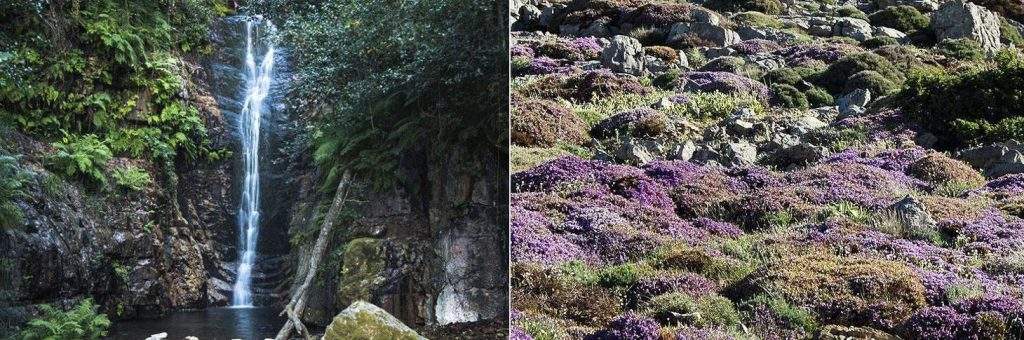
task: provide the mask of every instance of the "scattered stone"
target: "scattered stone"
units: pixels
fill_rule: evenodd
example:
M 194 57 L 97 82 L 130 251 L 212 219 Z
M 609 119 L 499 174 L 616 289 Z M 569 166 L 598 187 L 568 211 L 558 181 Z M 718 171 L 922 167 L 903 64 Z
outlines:
M 1013 141 L 971 148 L 959 151 L 956 155 L 957 158 L 966 162 L 976 169 L 983 169 L 983 173 L 986 177 L 993 178 L 1008 174 L 1020 173 L 1024 173 L 1024 144 Z
M 360 339 L 387 339 L 422 340 L 426 339 L 382 309 L 370 303 L 363 301 L 356 301 L 336 316 L 325 331 L 323 340 Z
M 873 28 L 872 33 L 874 37 L 888 37 L 898 39 L 904 39 L 907 35 L 901 31 L 892 28 L 886 27 L 880 27 L 882 26 Z
M 743 41 L 735 31 L 719 26 L 715 24 L 699 22 L 691 22 L 689 23 L 677 23 L 671 26 L 667 40 L 670 43 L 677 43 L 683 40 L 689 36 L 695 37 L 709 42 L 719 47 L 727 46 Z
M 168 337 L 168 333 L 164 332 L 160 333 L 154 334 L 146 338 L 146 340 L 160 340 L 165 339 Z
M 636 165 L 640 165 L 648 163 L 654 159 L 654 156 L 643 146 L 636 143 L 632 140 L 626 140 L 616 152 L 616 158 L 628 164 Z
M 899 222 L 904 230 L 924 230 L 936 228 L 936 222 L 923 204 L 913 197 L 908 195 L 894 204 L 890 208 L 895 214 Z
M 871 38 L 873 30 L 870 23 L 862 19 L 845 17 L 837 19 L 837 20 L 833 26 L 831 34 L 837 36 L 849 37 L 861 42 Z
M 819 338 L 823 340 L 838 340 L 859 339 L 882 340 L 899 340 L 900 338 L 887 333 L 883 331 L 868 327 L 847 326 L 835 325 L 826 325 L 821 332 Z
M 960 0 L 954 0 L 943 3 L 939 9 L 932 14 L 931 27 L 935 31 L 936 37 L 939 41 L 949 39 L 968 38 L 978 41 L 986 51 L 993 52 L 1001 48 L 1000 33 L 1000 16 L 980 6 Z
M 857 116 L 862 114 L 866 111 L 865 107 L 871 100 L 871 95 L 870 90 L 864 89 L 857 89 L 839 98 L 838 102 L 839 112 L 839 116 L 842 117 Z
M 811 115 L 805 115 L 795 119 L 792 123 L 786 130 L 794 135 L 801 136 L 811 131 L 819 129 L 828 126 L 827 124 L 816 117 Z
M 617 35 L 613 37 L 609 45 L 601 52 L 601 59 L 602 65 L 610 69 L 614 72 L 636 75 L 640 75 L 644 73 L 645 55 L 642 44 L 636 39 L 628 36 Z
M 681 160 L 688 161 L 693 158 L 694 154 L 698 147 L 693 142 L 688 140 L 681 145 L 676 146 L 669 158 Z
M 731 159 L 729 159 L 731 165 L 745 165 L 754 164 L 757 159 L 757 149 L 755 145 L 744 141 L 733 142 L 727 143 L 727 151 Z

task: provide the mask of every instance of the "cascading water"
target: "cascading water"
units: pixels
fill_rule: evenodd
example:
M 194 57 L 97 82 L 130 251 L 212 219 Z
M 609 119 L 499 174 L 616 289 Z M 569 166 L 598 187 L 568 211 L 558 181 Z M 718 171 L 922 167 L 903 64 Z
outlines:
M 270 32 L 275 28 L 270 22 L 257 17 L 246 21 L 245 78 L 245 96 L 239 116 L 239 134 L 242 146 L 244 169 L 244 178 L 242 190 L 241 203 L 238 214 L 239 236 L 239 253 L 237 277 L 233 287 L 233 296 L 232 305 L 238 307 L 248 307 L 253 305 L 252 296 L 252 276 L 257 256 L 257 246 L 260 224 L 260 188 L 259 155 L 260 127 L 263 112 L 266 107 L 265 101 L 269 92 L 274 61 L 275 47 L 268 41 L 259 64 L 256 63 L 257 50 L 254 43 L 260 37 L 261 27 Z

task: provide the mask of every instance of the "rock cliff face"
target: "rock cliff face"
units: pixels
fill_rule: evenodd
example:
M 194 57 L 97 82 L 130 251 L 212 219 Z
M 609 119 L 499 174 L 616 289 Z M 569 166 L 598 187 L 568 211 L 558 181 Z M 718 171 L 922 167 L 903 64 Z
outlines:
M 507 251 L 507 224 L 506 171 L 500 157 L 482 161 L 463 150 L 454 150 L 445 156 L 407 155 L 401 177 L 406 181 L 399 189 L 378 192 L 365 183 L 358 184 L 347 205 L 344 219 L 336 227 L 329 253 L 322 265 L 304 317 L 308 322 L 324 325 L 337 313 L 355 301 L 365 300 L 379 306 L 414 328 L 503 318 L 506 313 Z M 294 207 L 290 229 L 295 250 L 292 254 L 298 276 L 303 275 L 318 228 L 318 218 L 332 199 L 318 193 L 317 174 L 310 172 L 294 181 L 300 189 L 300 199 Z
M 45 303 L 61 305 L 91 295 L 113 319 L 158 317 L 173 309 L 199 308 L 224 302 L 224 297 L 217 290 L 228 280 L 221 269 L 233 245 L 233 216 L 237 205 L 233 198 L 231 161 L 196 162 L 179 159 L 176 166 L 153 163 L 143 159 L 114 158 L 106 165 L 109 170 L 116 165 L 131 164 L 147 170 L 154 177 L 152 185 L 142 191 L 130 192 L 116 188 L 100 189 L 75 181 L 68 181 L 44 168 L 43 158 L 53 152 L 48 145 L 16 132 L 5 132 L 2 137 L 8 150 L 21 155 L 20 164 L 30 175 L 25 196 L 14 201 L 25 215 L 24 225 L 0 231 L 0 321 L 0 331 L 19 325 L 25 321 L 34 306 Z M 208 68 L 192 67 L 195 71 L 188 96 L 200 110 L 215 148 L 231 147 L 225 121 L 205 85 Z

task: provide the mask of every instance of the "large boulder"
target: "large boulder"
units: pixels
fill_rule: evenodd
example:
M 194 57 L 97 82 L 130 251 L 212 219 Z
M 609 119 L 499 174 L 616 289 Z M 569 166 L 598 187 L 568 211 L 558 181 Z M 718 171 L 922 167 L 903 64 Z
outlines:
M 1000 16 L 980 6 L 960 0 L 954 0 L 942 4 L 940 8 L 932 14 L 931 25 L 939 41 L 947 39 L 969 38 L 980 42 L 984 49 L 991 52 L 1001 48 L 1000 33 Z
M 854 18 L 845 17 L 837 19 L 832 28 L 832 36 L 839 36 L 848 37 L 859 41 L 864 41 L 873 37 L 873 30 L 871 25 L 865 20 Z
M 696 40 L 703 41 L 718 47 L 722 47 L 732 45 L 742 41 L 741 37 L 734 31 L 713 23 L 699 22 L 681 22 L 671 26 L 667 37 L 667 41 L 673 44 L 690 40 Z
M 610 44 L 601 52 L 601 61 L 603 66 L 619 73 L 626 73 L 636 75 L 640 75 L 644 72 L 645 54 L 643 47 L 637 39 L 630 37 L 621 35 L 617 35 L 611 39 Z
M 415 340 L 426 339 L 382 309 L 370 303 L 363 301 L 356 301 L 332 319 L 325 332 L 323 340 L 357 339 L 374 340 Z

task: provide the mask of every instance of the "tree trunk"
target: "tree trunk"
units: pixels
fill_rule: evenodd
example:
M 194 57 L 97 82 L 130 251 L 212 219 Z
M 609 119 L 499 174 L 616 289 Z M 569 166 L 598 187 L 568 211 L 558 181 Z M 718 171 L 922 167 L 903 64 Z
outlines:
M 310 335 L 299 319 L 306 303 L 306 292 L 315 277 L 318 270 L 319 263 L 325 252 L 335 220 L 341 211 L 346 199 L 350 178 L 350 172 L 346 170 L 341 178 L 332 203 L 324 219 L 309 263 L 309 267 L 301 284 L 281 314 L 289 316 L 288 320 L 276 336 L 275 340 L 285 340 L 289 338 L 293 329 L 309 340 Z

